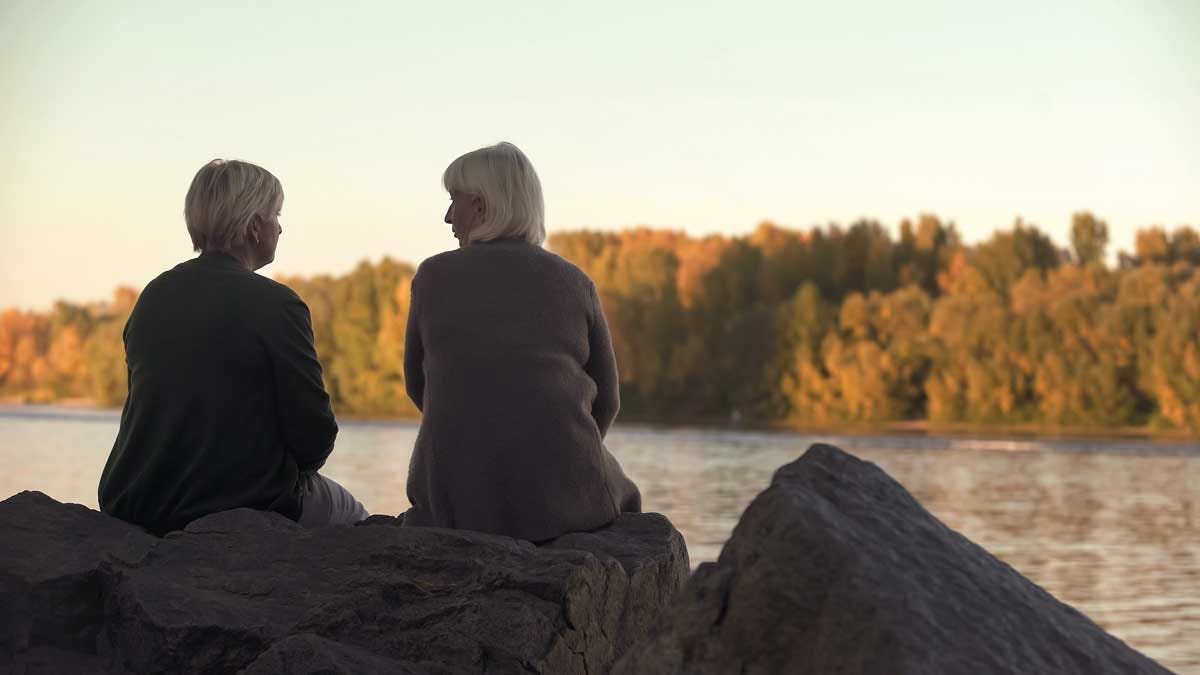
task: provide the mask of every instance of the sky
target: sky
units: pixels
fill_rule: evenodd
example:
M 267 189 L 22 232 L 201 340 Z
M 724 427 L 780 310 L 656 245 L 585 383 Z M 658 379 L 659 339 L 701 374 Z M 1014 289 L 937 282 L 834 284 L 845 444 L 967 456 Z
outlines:
M 439 184 L 444 166 L 464 152 L 502 140 L 514 141 L 531 158 L 543 181 L 549 230 L 643 226 L 742 235 L 764 220 L 798 228 L 870 217 L 894 229 L 901 219 L 929 211 L 956 223 L 969 244 L 1023 217 L 1066 246 L 1071 213 L 1089 209 L 1111 225 L 1110 253 L 1132 249 L 1137 227 L 1200 224 L 1200 0 L 1191 0 L 786 2 L 673 3 L 669 2 L 229 2 L 0 0 L 0 307 L 46 308 L 56 299 L 83 301 L 107 298 L 120 283 L 140 288 L 160 272 L 193 255 L 182 214 L 184 196 L 194 173 L 212 157 L 245 159 L 270 169 L 284 185 L 283 236 L 268 275 L 345 273 L 361 260 L 386 256 L 414 263 L 456 244 L 442 218 L 449 200 Z

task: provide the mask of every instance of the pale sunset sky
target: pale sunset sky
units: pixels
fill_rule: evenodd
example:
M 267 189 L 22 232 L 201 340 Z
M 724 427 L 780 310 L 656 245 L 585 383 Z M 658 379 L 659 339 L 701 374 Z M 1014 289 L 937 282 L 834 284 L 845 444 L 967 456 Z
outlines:
M 344 273 L 362 259 L 389 256 L 414 263 L 456 244 L 441 219 L 448 201 L 440 186 L 441 171 L 457 154 L 501 140 L 513 141 L 527 153 L 543 178 L 549 230 L 643 225 L 731 235 L 749 232 L 763 219 L 798 228 L 871 216 L 894 229 L 901 218 L 929 211 L 955 222 L 970 244 L 1023 216 L 1066 246 L 1071 212 L 1088 208 L 1111 225 L 1110 251 L 1131 249 L 1138 226 L 1200 224 L 1200 0 L 812 2 L 356 2 L 167 2 L 0 0 L 0 307 L 47 308 L 55 298 L 84 301 L 108 297 L 118 283 L 140 287 L 163 270 L 193 255 L 182 217 L 183 196 L 196 169 L 213 157 L 246 159 L 272 170 L 284 184 L 283 236 L 270 274 Z

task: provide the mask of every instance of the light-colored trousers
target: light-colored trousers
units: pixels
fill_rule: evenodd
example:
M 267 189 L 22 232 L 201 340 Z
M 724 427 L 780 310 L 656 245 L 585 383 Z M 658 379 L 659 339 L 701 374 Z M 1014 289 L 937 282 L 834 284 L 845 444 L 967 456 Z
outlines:
M 299 523 L 302 527 L 311 528 L 333 525 L 349 525 L 367 518 L 369 514 L 362 505 L 349 491 L 333 480 L 314 472 L 315 473 L 301 475 L 301 488 L 303 495 L 303 505 Z

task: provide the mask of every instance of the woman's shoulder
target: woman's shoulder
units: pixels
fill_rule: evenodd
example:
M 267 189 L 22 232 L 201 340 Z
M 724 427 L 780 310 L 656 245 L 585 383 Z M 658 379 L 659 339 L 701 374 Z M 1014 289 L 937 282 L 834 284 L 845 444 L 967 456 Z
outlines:
M 194 258 L 183 262 L 157 276 L 143 288 L 141 296 L 156 297 L 172 303 L 187 302 L 189 296 L 228 296 L 256 303 L 277 303 L 302 302 L 298 294 L 287 285 L 258 273 L 241 268 L 215 266 Z
M 416 272 L 417 275 L 424 273 L 428 275 L 434 273 L 438 270 L 449 267 L 453 267 L 457 263 L 461 261 L 462 254 L 466 249 L 456 249 L 436 254 L 422 261 L 418 266 Z
M 457 280 L 477 274 L 489 274 L 507 271 L 536 274 L 549 277 L 554 282 L 585 290 L 592 286 L 592 281 L 578 266 L 544 247 L 513 240 L 477 243 L 465 248 L 444 252 L 428 258 L 418 266 L 415 278 L 427 283 L 434 283 L 441 277 L 451 277 Z
M 195 325 L 216 324 L 241 327 L 246 330 L 259 331 L 281 325 L 292 325 L 306 320 L 309 314 L 307 305 L 293 289 L 282 283 L 248 270 L 226 270 L 207 268 L 192 261 L 187 261 L 161 274 L 146 285 L 139 297 L 131 321 L 132 325 L 156 325 L 166 315 L 178 315 L 182 307 Z
M 588 290 L 594 285 L 590 278 L 582 269 L 572 262 L 554 252 L 545 249 L 539 248 L 541 254 L 555 270 L 561 276 L 583 290 Z

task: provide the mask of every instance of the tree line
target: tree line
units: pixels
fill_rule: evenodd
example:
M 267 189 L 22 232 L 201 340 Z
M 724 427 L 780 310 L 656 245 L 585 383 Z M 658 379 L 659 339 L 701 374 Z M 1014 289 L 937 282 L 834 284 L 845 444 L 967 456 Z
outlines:
M 1133 253 L 1119 253 L 1116 266 L 1105 265 L 1109 227 L 1092 213 L 1080 212 L 1072 218 L 1069 248 L 1059 248 L 1045 232 L 1020 220 L 973 247 L 962 244 L 955 225 L 929 214 L 901 222 L 897 238 L 875 220 L 797 230 L 764 223 L 749 235 L 693 237 L 679 231 L 639 228 L 616 232 L 572 231 L 552 234 L 548 247 L 581 267 L 596 282 L 613 335 L 621 377 L 623 418 L 627 421 L 783 424 L 804 427 L 917 420 L 945 423 L 1200 429 L 1200 237 L 1192 227 L 1141 229 Z M 418 414 L 405 394 L 402 365 L 412 266 L 386 258 L 377 263 L 364 262 L 347 275 L 280 278 L 309 303 L 328 389 L 339 415 L 414 417 Z M 119 406 L 126 387 L 121 331 L 137 294 L 124 287 L 108 302 L 84 306 L 60 301 L 47 313 L 7 311 L 0 315 L 0 396 L 31 402 L 80 397 Z

